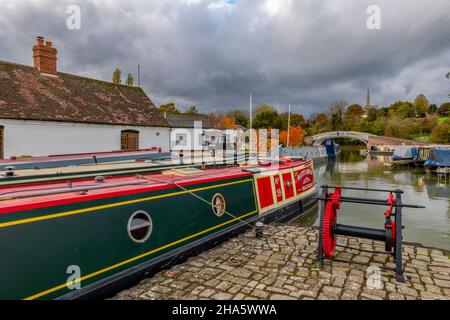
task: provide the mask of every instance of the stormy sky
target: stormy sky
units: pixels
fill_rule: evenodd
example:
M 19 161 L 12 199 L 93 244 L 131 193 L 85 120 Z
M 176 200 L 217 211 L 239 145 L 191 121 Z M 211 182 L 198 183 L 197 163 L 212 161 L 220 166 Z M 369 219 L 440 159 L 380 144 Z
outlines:
M 254 103 L 269 103 L 284 111 L 290 102 L 294 111 L 307 115 L 325 110 L 335 100 L 342 99 L 350 103 L 364 103 L 366 89 L 370 87 L 373 105 L 384 106 L 398 99 L 411 99 L 423 92 L 430 101 L 439 105 L 448 99 L 450 80 L 444 77 L 450 70 L 450 0 L 370 0 L 227 0 L 0 0 L 0 60 L 32 65 L 31 48 L 38 34 L 53 42 L 58 51 L 58 70 L 110 81 L 113 70 L 118 66 L 124 74 L 131 72 L 137 79 L 137 64 L 141 65 L 141 85 L 156 105 L 173 101 L 183 109 L 190 105 L 197 105 L 202 112 L 225 111 L 234 108 L 248 108 L 248 97 L 251 91 L 254 96 Z M 66 8 L 76 4 L 81 10 L 81 29 L 68 29 L 66 23 L 69 16 Z M 380 8 L 381 29 L 368 30 L 366 22 L 370 15 L 366 12 L 369 5 L 376 5 Z

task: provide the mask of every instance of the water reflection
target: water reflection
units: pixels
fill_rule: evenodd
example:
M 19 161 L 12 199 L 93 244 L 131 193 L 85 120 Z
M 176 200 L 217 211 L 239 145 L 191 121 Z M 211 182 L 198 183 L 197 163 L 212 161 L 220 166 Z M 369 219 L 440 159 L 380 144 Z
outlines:
M 359 150 L 343 150 L 338 160 L 332 160 L 323 165 L 317 165 L 315 170 L 318 184 L 353 186 L 367 188 L 394 189 L 399 188 L 404 191 L 403 202 L 424 205 L 427 209 L 404 209 L 404 224 L 406 228 L 404 232 L 404 240 L 410 242 L 416 242 L 435 247 L 450 249 L 450 179 L 440 179 L 435 175 L 426 174 L 423 168 L 417 167 L 398 169 L 385 168 L 383 164 L 389 157 L 378 157 L 362 155 Z M 371 206 L 345 203 L 342 207 L 338 219 L 340 223 L 378 228 L 384 228 L 384 214 L 385 208 L 377 206 Z M 357 197 L 374 198 L 380 199 L 387 198 L 387 194 L 362 191 L 347 191 L 343 194 Z M 318 225 L 318 209 L 299 219 L 295 222 L 305 226 Z

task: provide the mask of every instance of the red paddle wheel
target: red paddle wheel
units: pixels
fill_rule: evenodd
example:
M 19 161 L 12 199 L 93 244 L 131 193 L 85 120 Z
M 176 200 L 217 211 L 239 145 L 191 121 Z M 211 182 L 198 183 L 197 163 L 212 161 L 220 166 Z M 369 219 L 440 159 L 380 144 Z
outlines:
M 336 244 L 336 238 L 334 233 L 334 229 L 336 224 L 337 215 L 337 211 L 340 207 L 341 190 L 340 188 L 336 188 L 335 192 L 330 194 L 329 200 L 326 201 L 323 222 L 323 227 L 322 231 L 323 237 L 323 251 L 326 258 L 332 258 L 334 255 Z

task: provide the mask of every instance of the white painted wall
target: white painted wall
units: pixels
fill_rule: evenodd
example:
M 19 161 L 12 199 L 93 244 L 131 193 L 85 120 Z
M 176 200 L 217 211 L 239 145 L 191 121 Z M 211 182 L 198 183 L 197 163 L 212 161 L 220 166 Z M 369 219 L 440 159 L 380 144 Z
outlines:
M 142 149 L 154 147 L 160 147 L 164 150 L 169 150 L 170 134 L 170 128 L 154 127 L 126 126 L 68 123 L 14 120 L 0 119 L 0 125 L 4 125 L 4 154 L 5 158 L 22 155 L 43 156 L 54 154 L 96 152 L 120 150 L 120 142 L 121 130 L 125 130 L 130 129 L 139 131 L 139 147 Z

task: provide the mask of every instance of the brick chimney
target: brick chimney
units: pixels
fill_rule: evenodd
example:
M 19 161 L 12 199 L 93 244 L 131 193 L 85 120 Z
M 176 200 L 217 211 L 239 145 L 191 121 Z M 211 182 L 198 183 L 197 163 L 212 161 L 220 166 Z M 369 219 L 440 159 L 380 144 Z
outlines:
M 44 45 L 44 38 L 38 35 L 37 40 L 37 44 L 33 46 L 33 53 L 34 65 L 41 73 L 55 75 L 57 74 L 57 69 L 56 65 L 57 57 L 57 49 L 53 48 L 51 41 L 46 41 Z

